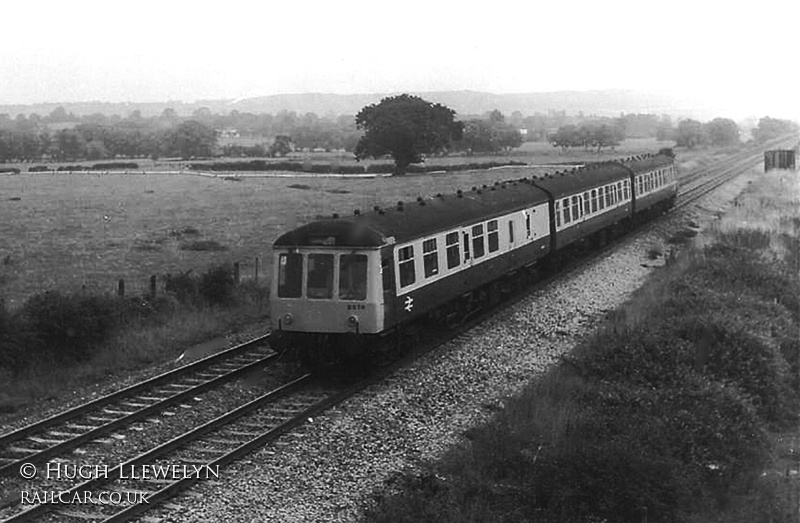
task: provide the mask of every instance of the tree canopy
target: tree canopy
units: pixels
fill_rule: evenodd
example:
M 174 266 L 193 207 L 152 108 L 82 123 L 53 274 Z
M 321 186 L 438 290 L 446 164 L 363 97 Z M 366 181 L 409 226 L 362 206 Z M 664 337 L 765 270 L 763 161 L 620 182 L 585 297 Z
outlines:
M 460 139 L 463 131 L 463 123 L 454 121 L 455 111 L 443 105 L 430 103 L 419 97 L 406 94 L 385 98 L 379 103 L 364 107 L 356 116 L 356 127 L 365 131 L 354 151 L 356 159 L 375 158 L 389 155 L 395 160 L 395 174 L 404 174 L 410 164 L 424 162 L 424 156 L 447 150 L 453 141 Z

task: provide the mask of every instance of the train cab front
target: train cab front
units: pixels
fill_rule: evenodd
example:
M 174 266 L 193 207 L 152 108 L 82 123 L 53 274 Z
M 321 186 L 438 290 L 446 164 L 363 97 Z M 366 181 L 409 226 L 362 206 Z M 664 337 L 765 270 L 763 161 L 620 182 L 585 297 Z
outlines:
M 357 358 L 368 346 L 370 340 L 383 330 L 383 322 L 380 253 L 377 249 L 359 249 L 320 245 L 296 247 L 282 247 L 276 243 L 274 257 L 274 271 L 270 298 L 273 347 L 279 350 L 292 349 L 307 363 L 315 365 Z

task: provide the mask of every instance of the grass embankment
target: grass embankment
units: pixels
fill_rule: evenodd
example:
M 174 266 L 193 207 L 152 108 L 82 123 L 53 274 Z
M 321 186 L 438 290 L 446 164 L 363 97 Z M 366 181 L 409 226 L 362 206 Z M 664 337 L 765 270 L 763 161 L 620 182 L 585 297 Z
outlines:
M 392 492 L 381 495 L 365 517 L 369 521 L 491 522 L 495 521 L 724 522 L 795 521 L 797 482 L 788 472 L 799 469 L 797 439 L 798 393 L 800 389 L 800 194 L 796 173 L 775 172 L 765 176 L 737 201 L 736 208 L 705 237 L 655 276 L 591 338 L 505 406 L 492 423 L 469 432 L 468 443 L 418 474 L 403 476 Z
M 81 385 L 90 385 L 110 375 L 125 379 L 126 373 L 152 363 L 173 359 L 184 349 L 256 320 L 264 321 L 267 307 L 267 291 L 251 282 L 236 286 L 232 268 L 216 267 L 201 275 L 183 274 L 168 281 L 167 292 L 154 297 L 144 295 L 127 298 L 83 293 L 68 294 L 55 291 L 37 294 L 27 299 L 19 309 L 9 310 L 0 304 L 0 413 L 10 413 L 38 399 L 61 398 Z

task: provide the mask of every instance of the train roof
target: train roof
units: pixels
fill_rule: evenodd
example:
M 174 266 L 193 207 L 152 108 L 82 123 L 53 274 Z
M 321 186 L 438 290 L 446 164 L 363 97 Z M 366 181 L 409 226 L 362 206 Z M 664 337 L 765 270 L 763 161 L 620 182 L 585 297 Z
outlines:
M 660 169 L 672 164 L 674 160 L 672 157 L 662 154 L 656 155 L 645 155 L 635 156 L 627 159 L 622 162 L 623 163 L 637 173 L 651 171 L 655 169 Z
M 304 246 L 363 247 L 379 247 L 391 242 L 400 243 L 427 236 L 465 224 L 484 220 L 548 202 L 550 197 L 558 198 L 627 178 L 632 172 L 643 172 L 670 165 L 672 158 L 662 155 L 647 155 L 629 158 L 623 161 L 599 162 L 587 166 L 540 177 L 531 176 L 512 181 L 498 182 L 491 186 L 474 187 L 470 190 L 418 200 L 414 202 L 401 202 L 389 208 L 380 208 L 346 217 L 336 217 L 307 224 L 285 233 L 276 239 L 273 246 L 288 248 Z
M 564 196 L 573 194 L 630 177 L 630 170 L 618 162 L 603 162 L 588 164 L 583 168 L 560 172 L 535 179 L 535 184 L 546 190 L 557 199 Z
M 547 202 L 549 198 L 546 192 L 526 180 L 517 180 L 446 195 L 409 202 L 400 202 L 391 208 L 377 209 L 349 217 L 313 222 L 283 234 L 273 243 L 277 247 L 292 247 L 316 245 L 324 245 L 348 247 L 376 247 L 384 245 L 391 236 L 397 244 L 456 227 L 464 223 L 479 221 Z

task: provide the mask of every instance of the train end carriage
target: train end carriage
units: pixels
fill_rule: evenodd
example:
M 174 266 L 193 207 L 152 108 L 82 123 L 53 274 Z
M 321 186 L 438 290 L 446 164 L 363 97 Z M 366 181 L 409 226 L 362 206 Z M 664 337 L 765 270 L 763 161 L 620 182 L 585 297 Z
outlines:
M 633 173 L 634 214 L 641 220 L 664 212 L 673 206 L 678 192 L 677 168 L 673 159 L 669 156 L 662 154 L 658 155 L 649 155 L 631 159 L 624 163 Z

